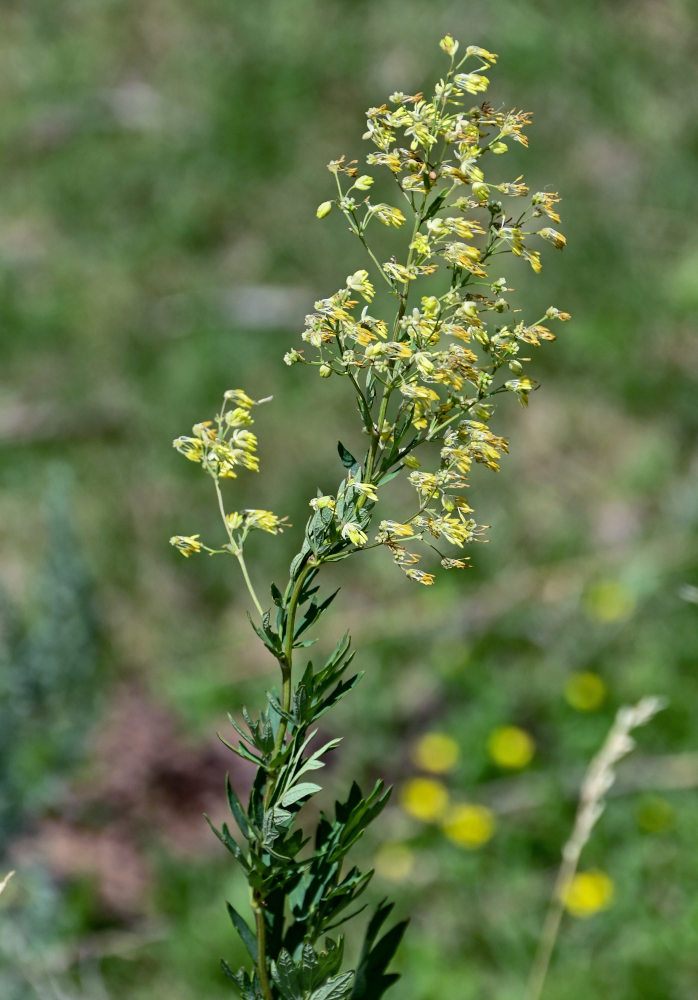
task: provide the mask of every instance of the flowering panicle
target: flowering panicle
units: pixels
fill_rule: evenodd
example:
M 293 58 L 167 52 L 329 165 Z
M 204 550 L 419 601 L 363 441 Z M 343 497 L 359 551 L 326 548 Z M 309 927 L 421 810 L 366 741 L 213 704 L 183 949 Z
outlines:
M 521 350 L 556 338 L 546 322 L 568 320 L 570 315 L 552 306 L 532 323 L 519 318 L 507 295 L 512 290 L 504 276 L 489 273 L 495 258 L 507 253 L 526 261 L 536 274 L 543 267 L 538 239 L 562 250 L 566 238 L 548 223 L 560 224 L 557 193 L 537 190 L 532 196 L 522 177 L 500 178 L 499 159 L 514 142 L 526 147 L 531 114 L 518 109 L 500 110 L 482 98 L 498 56 L 479 46 L 468 46 L 460 59 L 458 42 L 446 35 L 440 46 L 450 58 L 449 70 L 430 95 L 394 92 L 387 103 L 368 109 L 365 139 L 375 147 L 365 158 L 369 167 L 386 169 L 398 191 L 401 207 L 371 199 L 366 192 L 375 188 L 375 179 L 343 156 L 327 165 L 337 184 L 337 197 L 320 205 L 318 216 L 323 219 L 336 205 L 368 253 L 373 271 L 358 269 L 331 297 L 317 301 L 301 335 L 315 356 L 292 350 L 285 355 L 285 362 L 315 365 L 322 377 L 343 376 L 352 382 L 365 430 L 372 442 L 361 475 L 377 484 L 390 470 L 404 466 L 423 443 L 440 443 L 440 465 L 426 494 L 422 488 L 427 472 L 412 478 L 421 504 L 410 525 L 421 528 L 414 537 L 441 539 L 460 547 L 482 533 L 459 506 L 457 518 L 436 513 L 432 501 L 445 511 L 449 490 L 463 490 L 472 461 L 496 470 L 508 443 L 488 427 L 494 410 L 491 400 L 503 393 L 512 393 L 524 407 L 537 384 L 522 371 L 529 359 Z M 400 243 L 391 259 L 382 262 L 370 245 L 371 226 L 377 221 L 400 232 Z M 381 529 L 377 540 L 390 549 L 399 565 L 413 570 L 394 534 Z M 375 285 L 382 287 L 395 301 L 395 317 L 389 321 Z M 418 296 L 413 290 L 424 276 L 430 276 L 431 294 Z M 442 566 L 458 568 L 465 561 L 442 556 Z

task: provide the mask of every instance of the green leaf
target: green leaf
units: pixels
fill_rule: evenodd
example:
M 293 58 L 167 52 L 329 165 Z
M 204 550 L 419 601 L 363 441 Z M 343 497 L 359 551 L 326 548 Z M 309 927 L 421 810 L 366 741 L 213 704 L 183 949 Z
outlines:
M 347 972 L 331 978 L 311 994 L 309 1000 L 345 1000 L 350 994 L 352 990 L 354 978 L 354 972 Z
M 272 961 L 271 970 L 272 977 L 282 995 L 285 1000 L 302 1000 L 303 992 L 300 986 L 297 968 L 287 949 L 282 949 L 276 962 Z
M 383 486 L 398 476 L 402 470 L 402 465 L 400 467 L 388 473 L 381 477 L 377 484 L 377 488 Z
M 250 839 L 250 832 L 246 814 L 240 801 L 232 786 L 229 773 L 226 773 L 226 790 L 229 807 L 243 836 L 248 840 Z
M 407 926 L 407 920 L 397 924 L 376 943 L 376 939 L 383 924 L 394 907 L 384 900 L 379 905 L 367 928 L 357 971 L 355 983 L 350 1000 L 378 1000 L 393 983 L 400 977 L 396 974 L 386 974 L 386 969 L 396 950 Z
M 291 788 L 283 794 L 280 801 L 282 806 L 287 807 L 297 802 L 301 799 L 312 795 L 321 790 L 321 786 L 311 782 L 301 782 Z
M 241 849 L 230 833 L 230 832 L 225 822 L 220 831 L 213 825 L 207 814 L 203 815 L 212 831 L 226 848 L 236 859 L 241 865 L 245 871 L 249 871 L 250 866 Z
M 239 912 L 228 902 L 227 907 L 228 913 L 232 922 L 254 963 L 257 964 L 258 960 L 257 938 Z
M 338 452 L 342 463 L 345 468 L 350 469 L 358 465 L 356 458 L 346 448 L 341 441 L 338 441 Z
M 442 206 L 448 194 L 448 191 L 444 189 L 437 194 L 428 207 L 422 221 L 426 221 L 430 219 L 435 215 L 436 215 Z

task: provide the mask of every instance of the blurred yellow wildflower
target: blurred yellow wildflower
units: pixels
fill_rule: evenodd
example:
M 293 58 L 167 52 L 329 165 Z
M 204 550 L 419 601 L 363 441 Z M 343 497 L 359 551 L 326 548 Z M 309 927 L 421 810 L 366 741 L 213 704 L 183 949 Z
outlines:
M 607 686 L 598 674 L 587 671 L 572 673 L 565 685 L 564 692 L 565 698 L 572 708 L 585 712 L 594 711 L 602 705 L 607 695 Z
M 444 832 L 449 839 L 460 846 L 470 849 L 475 849 L 487 843 L 492 837 L 495 831 L 496 824 L 493 812 L 485 806 L 471 803 L 464 803 L 452 806 L 446 814 L 442 824 Z
M 614 887 L 612 880 L 606 873 L 597 869 L 591 869 L 576 874 L 562 893 L 562 900 L 567 910 L 574 916 L 582 918 L 587 918 L 609 907 L 613 899 Z
M 403 881 L 411 875 L 415 867 L 415 852 L 406 844 L 397 842 L 381 844 L 376 853 L 373 864 L 378 875 L 393 881 Z
M 492 760 L 500 767 L 510 769 L 520 769 L 526 767 L 533 758 L 535 751 L 535 743 L 531 735 L 521 728 L 514 726 L 497 727 L 490 735 L 487 742 L 487 749 Z
M 415 764 L 423 770 L 436 774 L 442 774 L 452 770 L 456 763 L 460 754 L 458 742 L 447 734 L 439 732 L 430 732 L 425 734 L 414 744 L 411 755 Z
M 636 606 L 636 597 L 622 581 L 608 579 L 597 582 L 588 589 L 584 599 L 584 608 L 588 617 L 596 621 L 609 624 L 627 620 L 632 616 Z
M 418 777 L 407 781 L 400 791 L 400 802 L 405 812 L 414 818 L 426 822 L 433 822 L 442 818 L 446 811 L 449 801 L 449 796 L 446 787 L 439 781 L 429 778 Z

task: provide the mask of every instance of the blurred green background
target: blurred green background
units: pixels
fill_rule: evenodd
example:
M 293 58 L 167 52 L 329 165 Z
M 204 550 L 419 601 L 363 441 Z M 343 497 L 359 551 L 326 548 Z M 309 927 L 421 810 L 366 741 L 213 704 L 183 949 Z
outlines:
M 697 6 L 693 0 L 608 0 L 575 5 L 529 0 L 418 3 L 414 0 L 148 0 L 4 0 L 0 14 L 0 321 L 4 378 L 0 392 L 0 872 L 18 870 L 0 902 L 0 993 L 7 999 L 215 1000 L 231 994 L 216 962 L 243 960 L 223 908 L 225 897 L 244 907 L 246 890 L 201 817 L 221 817 L 225 768 L 244 786 L 247 777 L 214 738 L 243 700 L 256 706 L 274 672 L 245 625 L 243 589 L 225 560 L 181 560 L 166 542 L 172 533 L 218 532 L 210 484 L 170 448 L 171 439 L 214 412 L 228 386 L 276 397 L 259 415 L 262 473 L 239 481 L 240 505 L 269 507 L 301 526 L 315 485 L 330 491 L 338 478 L 335 438 L 361 444 L 348 394 L 282 362 L 315 298 L 331 293 L 364 259 L 334 215 L 320 224 L 314 210 L 333 190 L 324 164 L 336 155 L 363 156 L 363 111 L 393 91 L 425 89 L 444 71 L 437 40 L 446 32 L 500 53 L 489 96 L 494 103 L 534 110 L 530 149 L 507 160 L 534 187 L 560 190 L 567 250 L 545 254 L 543 275 L 516 279 L 530 316 L 555 303 L 575 319 L 535 359 L 541 387 L 528 411 L 504 406 L 494 427 L 513 441 L 501 473 L 475 476 L 470 496 L 492 539 L 473 551 L 474 569 L 426 590 L 409 583 L 380 551 L 339 572 L 344 593 L 323 628 L 324 643 L 351 626 L 366 678 L 328 727 L 346 738 L 328 782 L 337 792 L 358 772 L 366 784 L 380 774 L 398 786 L 393 803 L 358 854 L 379 867 L 370 897 L 392 894 L 413 921 L 399 960 L 401 1000 L 520 998 L 582 774 L 620 704 L 649 693 L 666 695 L 671 705 L 643 732 L 582 863 L 613 881 L 611 905 L 585 919 L 567 916 L 547 988 L 552 998 L 692 1000 L 698 979 L 698 749 L 695 724 L 698 579 L 696 407 L 698 247 L 693 207 L 698 156 Z M 445 832 L 438 806 L 449 800 L 486 805 L 496 824 L 477 847 Z M 298 532 L 253 541 L 256 578 L 281 581 Z M 507 768 L 492 750 L 492 733 L 509 725 L 524 730 L 531 750 Z M 414 778 L 436 781 L 433 818 L 414 816 Z M 421 738 L 433 732 L 449 737 L 446 762 Z

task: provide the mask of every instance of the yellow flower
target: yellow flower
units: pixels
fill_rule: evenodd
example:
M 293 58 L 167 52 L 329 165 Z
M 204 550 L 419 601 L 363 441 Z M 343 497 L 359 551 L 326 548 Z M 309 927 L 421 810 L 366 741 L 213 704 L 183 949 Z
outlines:
M 608 875 L 596 868 L 576 874 L 561 894 L 565 907 L 572 915 L 582 918 L 587 918 L 610 906 L 614 895 L 614 884 Z
M 334 511 L 336 504 L 334 497 L 326 495 L 310 499 L 309 504 L 315 512 L 321 509 L 328 508 L 333 511 Z
M 375 485 L 367 482 L 366 483 L 350 479 L 348 485 L 354 488 L 356 491 L 365 496 L 372 501 L 377 501 L 378 497 Z
M 475 55 L 488 62 L 494 63 L 498 60 L 498 55 L 483 48 L 476 45 L 469 45 L 466 50 L 466 58 Z
M 170 538 L 169 543 L 179 551 L 183 556 L 187 558 L 191 555 L 201 551 L 202 545 L 198 540 L 200 536 L 197 534 L 193 536 L 174 536 Z
M 373 299 L 375 292 L 374 287 L 370 281 L 368 273 L 365 269 L 361 269 L 348 276 L 346 280 L 346 287 L 354 291 L 358 291 L 368 303 Z
M 446 812 L 449 802 L 449 796 L 446 787 L 439 781 L 429 778 L 419 778 L 410 779 L 402 788 L 400 792 L 400 802 L 405 812 L 413 818 L 426 822 L 433 822 L 442 818 Z
M 227 401 L 233 401 L 239 406 L 244 407 L 248 409 L 254 405 L 255 405 L 255 401 L 250 398 L 242 389 L 233 389 L 225 391 L 224 398 Z
M 370 211 L 386 226 L 393 226 L 397 228 L 404 224 L 405 217 L 401 210 L 395 207 L 382 203 L 371 207 Z
M 535 751 L 535 744 L 533 738 L 524 730 L 515 726 L 505 726 L 493 730 L 489 737 L 487 744 L 488 751 L 493 761 L 500 767 L 510 769 L 520 769 L 526 767 L 533 758 Z
M 183 455 L 190 461 L 201 462 L 204 452 L 204 446 L 201 440 L 184 436 L 180 436 L 173 441 L 173 447 Z
M 445 815 L 442 825 L 446 836 L 455 843 L 468 849 L 475 849 L 488 842 L 494 834 L 496 825 L 494 814 L 489 808 L 476 804 L 465 803 L 452 806 Z
M 354 545 L 361 546 L 365 544 L 367 540 L 367 536 L 365 532 L 363 532 L 358 524 L 354 522 L 347 522 L 342 528 L 342 537 L 346 539 L 348 538 Z
M 571 706 L 579 711 L 589 712 L 599 708 L 606 698 L 607 690 L 605 683 L 599 675 L 592 672 L 584 671 L 572 674 L 566 682 L 564 692 L 566 700 Z
M 405 538 L 415 536 L 414 528 L 410 525 L 390 520 L 382 520 L 379 525 L 379 537 L 388 536 L 404 537 Z
M 437 774 L 445 773 L 453 769 L 459 757 L 459 746 L 456 740 L 447 734 L 439 732 L 431 732 L 423 735 L 415 744 L 412 749 L 412 758 L 416 765 L 422 769 Z
M 474 73 L 459 73 L 454 78 L 454 83 L 459 89 L 471 94 L 475 94 L 486 91 L 489 85 L 489 79 L 482 75 Z
M 563 249 L 567 242 L 565 237 L 556 230 L 550 227 L 545 227 L 538 231 L 539 236 L 551 242 L 556 249 Z
M 626 620 L 632 616 L 636 606 L 636 600 L 634 595 L 622 582 L 615 580 L 602 580 L 593 585 L 587 592 L 584 599 L 584 605 L 587 616 L 594 620 L 607 624 Z
M 374 867 L 378 875 L 394 881 L 403 881 L 411 875 L 415 867 L 415 853 L 408 845 L 401 843 L 385 843 L 379 847 L 374 860 Z
M 257 528 L 272 534 L 276 534 L 282 532 L 286 521 L 286 517 L 280 518 L 270 511 L 253 509 L 245 511 L 245 517 L 247 526 L 251 528 Z
M 416 569 L 409 568 L 404 570 L 407 577 L 412 580 L 426 586 L 434 585 L 435 579 L 433 574 Z

